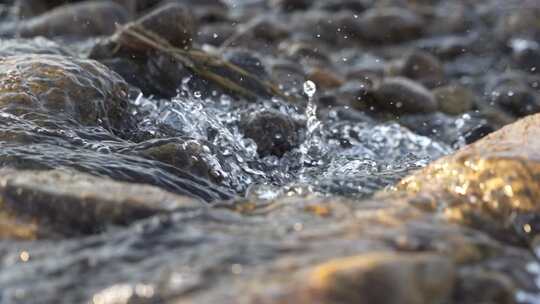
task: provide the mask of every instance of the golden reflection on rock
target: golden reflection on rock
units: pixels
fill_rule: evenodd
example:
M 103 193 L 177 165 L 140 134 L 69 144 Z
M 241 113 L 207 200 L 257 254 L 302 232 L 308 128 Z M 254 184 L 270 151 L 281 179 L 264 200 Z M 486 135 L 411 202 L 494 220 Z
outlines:
M 0 239 L 9 239 L 28 240 L 32 240 L 36 239 L 38 232 L 38 226 L 34 223 L 29 222 L 25 222 L 4 211 L 0 211 Z M 0 206 L 1 209 L 1 203 Z
M 446 300 L 454 282 L 455 273 L 453 263 L 446 258 L 431 254 L 396 254 L 385 252 L 374 252 L 368 254 L 337 259 L 316 266 L 308 273 L 308 291 L 303 296 L 312 296 L 314 302 L 309 302 L 305 298 L 302 303 L 376 303 L 385 304 L 396 303 L 409 304 L 432 303 L 441 303 Z
M 528 234 L 535 233 L 533 224 L 527 222 L 527 218 L 540 214 L 540 146 L 540 115 L 534 115 L 508 126 L 465 148 L 452 155 L 435 162 L 419 172 L 402 180 L 397 187 L 398 191 L 405 191 L 410 195 L 431 197 L 436 201 L 444 216 L 453 221 L 462 222 L 493 233 L 506 232 L 500 237 L 515 239 L 522 238 L 519 234 L 515 235 L 516 230 Z

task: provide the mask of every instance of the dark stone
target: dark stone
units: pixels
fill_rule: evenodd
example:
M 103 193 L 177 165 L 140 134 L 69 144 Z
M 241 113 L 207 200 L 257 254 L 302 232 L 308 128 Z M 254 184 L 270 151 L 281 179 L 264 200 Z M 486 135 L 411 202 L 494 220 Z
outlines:
M 384 79 L 380 85 L 375 89 L 374 94 L 376 101 L 375 107 L 386 110 L 396 114 L 409 113 L 429 113 L 437 110 L 437 105 L 433 94 L 420 84 L 405 78 L 397 77 Z
M 272 110 L 265 110 L 267 111 L 256 112 L 248 115 L 242 123 L 241 127 L 245 136 L 254 140 L 258 147 L 257 151 L 261 157 L 272 155 L 281 156 L 286 152 L 290 150 L 297 145 L 297 132 L 295 124 L 290 117 L 280 112 Z
M 433 87 L 440 84 L 443 80 L 444 76 L 444 70 L 440 61 L 435 57 L 427 52 L 419 51 L 415 51 L 407 56 L 404 60 L 403 66 L 401 72 L 402 75 L 406 77 L 420 82 L 429 87 Z

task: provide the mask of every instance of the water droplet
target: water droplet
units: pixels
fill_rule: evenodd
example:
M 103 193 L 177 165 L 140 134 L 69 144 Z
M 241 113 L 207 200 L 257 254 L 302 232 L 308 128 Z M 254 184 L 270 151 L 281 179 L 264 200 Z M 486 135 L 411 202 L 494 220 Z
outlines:
M 306 80 L 308 81 L 304 82 L 303 87 L 304 92 L 308 97 L 311 100 L 314 95 L 316 92 L 316 86 L 314 82 L 310 80 Z

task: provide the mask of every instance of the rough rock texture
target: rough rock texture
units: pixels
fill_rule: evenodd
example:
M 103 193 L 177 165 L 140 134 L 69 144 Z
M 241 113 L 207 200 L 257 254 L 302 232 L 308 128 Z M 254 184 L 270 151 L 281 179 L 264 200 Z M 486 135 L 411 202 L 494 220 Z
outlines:
M 55 55 L 20 55 L 0 58 L 0 108 L 4 111 L 18 115 L 24 115 L 28 118 L 44 114 L 73 120 L 84 125 L 99 125 L 109 129 L 118 131 L 130 126 L 130 117 L 127 111 L 128 102 L 127 97 L 128 86 L 123 79 L 106 67 L 96 61 Z
M 539 173 L 540 169 L 540 156 L 539 152 L 540 142 L 537 136 L 540 132 L 539 114 L 525 118 L 496 132 L 450 156 L 437 161 L 418 173 L 405 179 L 400 183 L 399 188 L 411 193 L 415 193 L 428 204 L 432 198 L 432 208 L 443 209 L 445 215 L 448 219 L 488 231 L 495 237 L 518 243 L 526 243 L 537 234 L 540 206 L 536 198 L 540 195 Z
M 97 232 L 109 225 L 126 225 L 136 220 L 160 213 L 170 212 L 177 210 L 195 210 L 204 206 L 202 202 L 189 198 L 173 194 L 148 185 L 140 185 L 118 182 L 108 178 L 98 177 L 72 171 L 61 170 L 41 171 L 20 171 L 8 169 L 1 169 L 0 174 L 0 235 L 15 238 L 49 237 L 59 233 L 63 235 Z M 26 226 L 20 225 L 10 228 L 10 222 L 19 222 L 25 220 L 29 221 Z M 34 228 L 35 223 L 40 228 Z

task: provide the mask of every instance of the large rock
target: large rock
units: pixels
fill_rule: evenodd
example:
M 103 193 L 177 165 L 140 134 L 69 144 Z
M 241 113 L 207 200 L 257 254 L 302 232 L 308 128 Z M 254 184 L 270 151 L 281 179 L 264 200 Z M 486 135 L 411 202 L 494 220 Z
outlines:
M 131 127 L 127 96 L 128 86 L 121 77 L 103 65 L 95 61 L 55 55 L 20 55 L 0 58 L 0 109 L 16 115 L 24 115 L 28 120 L 43 114 L 55 117 L 61 120 L 73 120 L 84 125 L 99 125 L 116 132 Z
M 421 204 L 433 204 L 432 208 L 443 210 L 443 214 L 450 220 L 467 224 L 491 233 L 494 237 L 517 243 L 526 243 L 539 233 L 540 205 L 537 198 L 540 194 L 539 178 L 540 174 L 540 115 L 533 115 L 507 126 L 448 157 L 439 160 L 417 173 L 405 179 L 398 185 L 399 189 L 415 194 Z
M 119 182 L 107 178 L 93 176 L 86 174 L 63 170 L 41 171 L 20 171 L 9 169 L 2 169 L 0 175 L 0 237 L 19 238 L 50 237 L 58 234 L 67 235 L 98 232 L 104 230 L 109 225 L 125 225 L 142 218 L 161 213 L 182 210 L 194 210 L 204 206 L 202 202 L 187 197 L 176 195 L 152 186 Z

